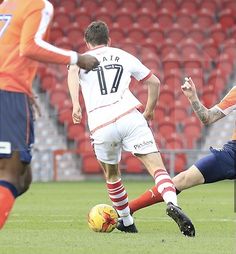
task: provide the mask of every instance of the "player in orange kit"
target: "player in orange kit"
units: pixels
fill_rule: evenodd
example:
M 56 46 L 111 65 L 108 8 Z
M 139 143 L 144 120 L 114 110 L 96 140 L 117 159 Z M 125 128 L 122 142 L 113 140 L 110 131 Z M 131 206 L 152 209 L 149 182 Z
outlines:
M 236 179 L 236 124 L 235 127 L 232 138 L 229 142 L 224 145 L 223 148 L 219 149 L 210 148 L 211 154 L 208 155 L 199 160 L 187 170 L 182 172 L 174 177 L 172 180 L 175 186 L 177 193 L 191 187 L 202 184 L 211 183 L 227 179 Z M 236 86 L 234 86 L 222 100 L 222 101 L 210 109 L 208 109 L 202 105 L 198 98 L 195 86 L 191 78 L 185 80 L 185 84 L 181 87 L 185 95 L 189 100 L 196 114 L 202 122 L 202 123 L 207 125 L 215 122 L 236 110 Z M 136 199 L 129 202 L 130 209 L 132 213 L 140 209 L 162 201 L 164 201 L 154 186 Z
M 32 83 L 37 69 L 38 61 L 43 62 L 59 64 L 77 64 L 79 67 L 88 71 L 100 64 L 95 57 L 88 55 L 81 55 L 76 52 L 58 48 L 46 42 L 53 13 L 53 5 L 46 0 L 7 0 L 0 3 L 0 228 L 2 228 L 14 203 L 16 197 L 22 194 L 28 189 L 31 182 L 31 170 L 30 166 L 31 158 L 31 147 L 34 142 L 33 113 L 32 109 Z

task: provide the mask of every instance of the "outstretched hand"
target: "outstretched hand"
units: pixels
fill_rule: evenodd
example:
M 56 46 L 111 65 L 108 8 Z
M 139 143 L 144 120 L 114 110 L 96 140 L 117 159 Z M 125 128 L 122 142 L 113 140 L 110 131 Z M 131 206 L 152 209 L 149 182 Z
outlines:
M 84 69 L 88 72 L 99 65 L 99 62 L 96 57 L 86 54 L 84 55 L 79 55 L 77 64 L 80 68 Z
M 185 82 L 184 83 L 181 87 L 182 90 L 185 96 L 189 99 L 190 99 L 196 96 L 196 94 L 197 94 L 195 85 L 190 76 L 189 78 L 185 78 Z

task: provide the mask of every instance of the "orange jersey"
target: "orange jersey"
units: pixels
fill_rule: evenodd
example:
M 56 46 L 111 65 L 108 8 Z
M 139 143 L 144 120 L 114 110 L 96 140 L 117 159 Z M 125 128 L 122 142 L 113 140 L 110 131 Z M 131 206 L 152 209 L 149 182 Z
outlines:
M 236 86 L 234 86 L 229 92 L 222 100 L 217 106 L 222 112 L 226 115 L 233 111 L 234 110 L 236 110 Z M 232 138 L 232 140 L 236 140 L 236 125 L 235 128 Z
M 5 0 L 0 6 L 0 89 L 3 90 L 26 93 L 30 96 L 32 93 L 32 84 L 37 68 L 37 61 L 44 62 L 62 64 L 75 64 L 78 59 L 77 53 L 73 51 L 65 50 L 56 47 L 46 42 L 45 40 L 48 36 L 49 28 L 53 15 L 53 5 L 46 0 Z

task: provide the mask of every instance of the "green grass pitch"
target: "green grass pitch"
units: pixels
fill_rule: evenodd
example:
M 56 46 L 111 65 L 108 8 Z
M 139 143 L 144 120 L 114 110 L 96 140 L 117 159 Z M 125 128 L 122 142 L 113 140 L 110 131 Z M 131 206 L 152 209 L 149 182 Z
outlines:
M 192 219 L 196 229 L 196 238 L 187 238 L 181 235 L 177 226 L 165 213 L 165 204 L 160 204 L 141 210 L 134 215 L 139 234 L 126 234 L 115 230 L 111 233 L 97 233 L 90 231 L 87 225 L 87 213 L 92 206 L 99 203 L 106 203 L 110 204 L 104 182 L 94 182 L 55 183 L 34 183 L 26 194 L 18 199 L 4 229 L 0 233 L 0 254 L 85 254 L 104 254 L 108 253 L 117 254 L 159 254 L 196 254 L 236 254 L 236 215 L 234 211 L 234 181 L 226 181 L 215 184 L 200 186 L 187 190 L 178 196 L 179 204 Z M 131 199 L 137 196 L 153 184 L 149 181 L 129 181 L 125 180 L 124 183 Z

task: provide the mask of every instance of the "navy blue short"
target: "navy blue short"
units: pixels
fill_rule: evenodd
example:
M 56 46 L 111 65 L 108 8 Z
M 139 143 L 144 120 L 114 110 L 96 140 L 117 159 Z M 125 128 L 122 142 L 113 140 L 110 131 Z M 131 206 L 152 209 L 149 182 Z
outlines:
M 0 158 L 10 158 L 13 151 L 19 151 L 21 161 L 25 163 L 30 163 L 32 157 L 31 154 L 31 148 L 34 141 L 34 127 L 32 109 L 28 99 L 28 96 L 22 93 L 0 90 L 0 142 L 4 142 L 10 143 L 10 152 L 5 153 L 0 153 Z
M 236 179 L 236 141 L 230 141 L 224 145 L 222 149 L 215 149 L 211 147 L 210 148 L 211 154 L 208 155 L 204 157 L 198 161 L 194 164 L 200 171 L 204 177 L 205 181 L 205 183 L 211 183 L 227 179 Z

